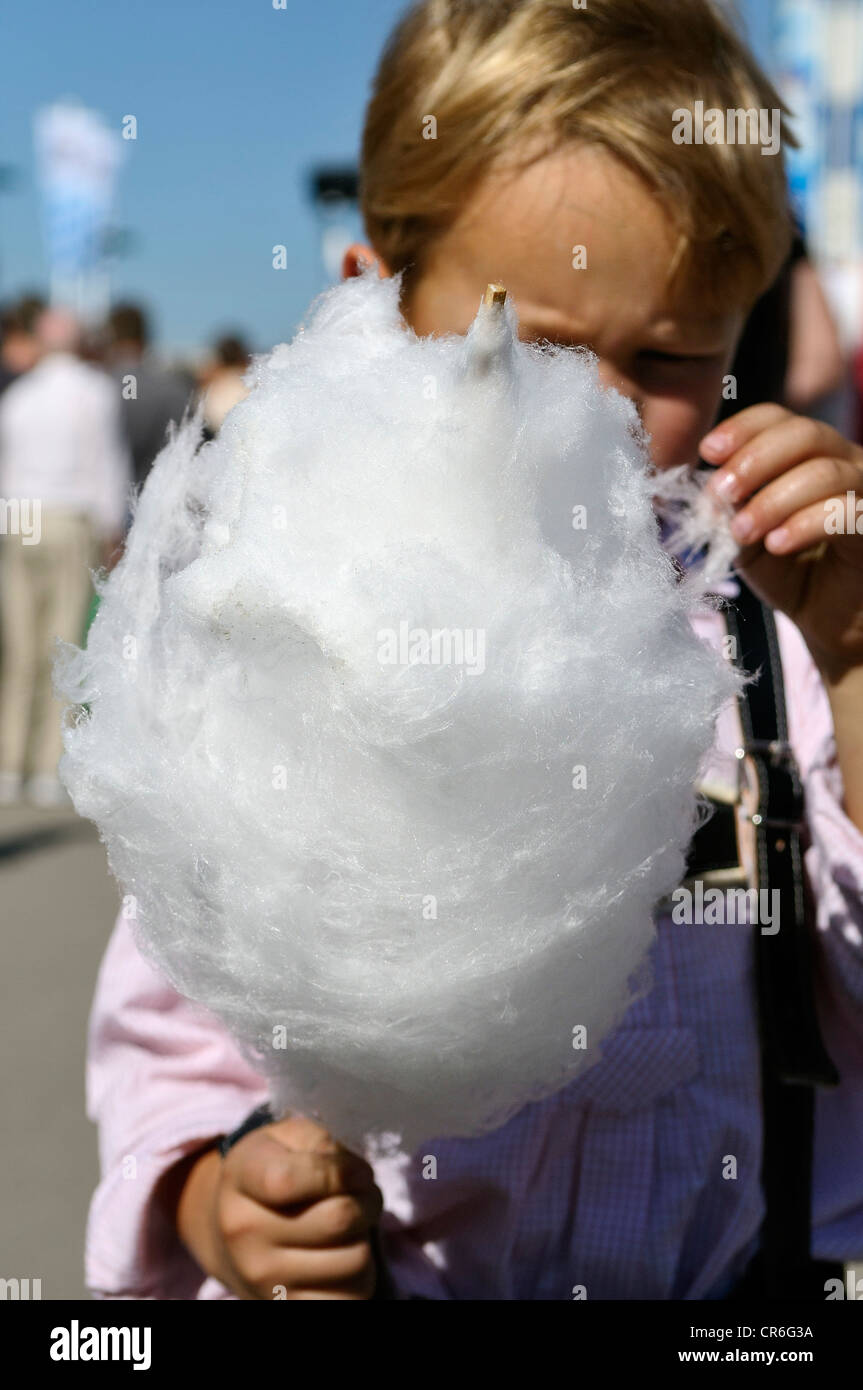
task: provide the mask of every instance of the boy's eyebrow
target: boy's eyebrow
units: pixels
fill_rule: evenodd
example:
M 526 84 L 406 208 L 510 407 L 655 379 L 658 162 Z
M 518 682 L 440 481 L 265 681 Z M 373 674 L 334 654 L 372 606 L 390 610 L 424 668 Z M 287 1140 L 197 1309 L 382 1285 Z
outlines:
M 678 317 L 666 316 L 643 325 L 642 333 L 660 348 L 664 344 L 675 344 L 697 342 L 700 348 L 713 345 L 717 351 L 724 348 L 735 327 L 735 315 L 730 314 L 710 317 L 682 316 Z M 546 317 L 540 313 L 521 312 L 519 327 L 526 336 L 577 344 L 588 341 L 592 335 L 583 326 L 552 314 Z

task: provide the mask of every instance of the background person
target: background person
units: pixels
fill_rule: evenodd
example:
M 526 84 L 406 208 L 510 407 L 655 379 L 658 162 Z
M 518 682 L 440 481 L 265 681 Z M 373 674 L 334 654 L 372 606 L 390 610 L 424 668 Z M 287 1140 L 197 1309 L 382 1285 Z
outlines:
M 143 307 L 131 302 L 116 304 L 109 314 L 106 327 L 105 365 L 120 386 L 121 414 L 123 428 L 131 455 L 135 487 L 140 487 L 164 442 L 169 425 L 182 419 L 193 388 L 192 379 L 181 372 L 161 366 L 150 351 L 150 327 Z
M 45 307 L 44 301 L 37 295 L 25 295 L 6 307 L 0 314 L 0 393 L 18 377 L 33 367 L 38 359 L 39 351 L 35 330 L 38 319 Z
M 229 334 L 219 338 L 214 345 L 212 357 L 201 373 L 201 383 L 205 429 L 210 438 L 217 434 L 230 410 L 248 395 L 249 389 L 243 380 L 252 356 L 240 335 Z
M 0 801 L 9 805 L 25 793 L 28 799 L 41 806 L 63 805 L 68 800 L 56 774 L 61 751 L 61 706 L 53 697 L 51 667 L 57 638 L 76 643 L 81 638 L 91 592 L 90 568 L 110 561 L 121 544 L 131 479 L 129 459 L 120 424 L 118 389 L 102 371 L 78 359 L 80 327 L 70 313 L 54 308 L 43 313 L 36 324 L 37 365 L 7 388 L 0 400 L 0 496 L 35 506 L 39 522 L 37 539 L 14 533 L 0 536 L 0 632 L 2 636 L 2 666 L 0 670 Z

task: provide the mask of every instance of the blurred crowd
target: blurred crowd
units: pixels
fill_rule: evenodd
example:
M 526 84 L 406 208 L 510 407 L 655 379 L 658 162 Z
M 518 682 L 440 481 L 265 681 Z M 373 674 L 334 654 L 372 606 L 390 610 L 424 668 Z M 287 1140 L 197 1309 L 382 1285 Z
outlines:
M 65 309 L 52 307 L 36 294 L 22 296 L 0 312 L 0 805 L 24 800 L 42 807 L 62 806 L 67 798 L 56 771 L 61 753 L 61 709 L 53 694 L 51 670 L 57 639 L 80 644 L 95 603 L 90 571 L 117 563 L 130 517 L 131 498 L 144 481 L 172 422 L 179 422 L 188 409 L 201 408 L 205 437 L 214 438 L 229 410 L 247 394 L 244 377 L 250 361 L 249 348 L 237 333 L 218 338 L 204 362 L 195 367 L 164 363 L 153 350 L 147 312 L 136 303 L 117 303 L 102 324 L 85 326 Z

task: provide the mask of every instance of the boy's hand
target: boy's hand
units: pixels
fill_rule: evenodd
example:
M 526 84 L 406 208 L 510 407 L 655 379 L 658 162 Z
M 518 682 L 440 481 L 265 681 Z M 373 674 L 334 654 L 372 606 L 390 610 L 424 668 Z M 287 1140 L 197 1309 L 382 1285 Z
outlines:
M 293 1117 L 252 1131 L 236 1144 L 224 1159 L 213 1149 L 196 1159 L 187 1173 L 176 1207 L 176 1225 L 182 1240 L 204 1270 L 221 1281 L 242 1299 L 370 1299 L 375 1289 L 376 1269 L 369 1236 L 381 1213 L 382 1199 L 369 1164 L 336 1143 L 319 1125 L 300 1117 Z
M 863 667 L 863 514 L 858 518 L 861 534 L 857 534 L 856 498 L 863 498 L 863 450 L 826 424 L 793 414 L 777 404 L 764 404 L 749 408 L 724 421 L 701 442 L 704 461 L 718 466 L 709 486 L 738 510 L 732 528 L 742 547 L 737 568 L 765 602 L 789 615 L 801 631 L 821 671 L 837 677 L 855 667 Z M 853 525 L 844 525 L 845 534 L 832 534 L 827 525 L 836 503 L 845 517 L 847 492 L 853 493 Z

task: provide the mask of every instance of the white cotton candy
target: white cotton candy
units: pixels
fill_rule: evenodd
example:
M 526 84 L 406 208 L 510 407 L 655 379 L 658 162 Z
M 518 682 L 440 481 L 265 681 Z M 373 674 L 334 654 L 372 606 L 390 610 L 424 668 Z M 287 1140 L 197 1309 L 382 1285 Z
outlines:
M 142 947 L 179 990 L 218 1014 L 271 1083 L 275 1107 L 316 1115 L 348 1145 L 398 1133 L 408 1146 L 436 1135 L 477 1135 L 591 1066 L 645 977 L 653 905 L 678 885 L 697 811 L 693 787 L 732 675 L 695 636 L 686 613 L 693 597 L 660 547 L 647 460 L 633 405 L 601 387 L 590 354 L 518 344 L 512 307 L 483 309 L 467 338 L 418 339 L 399 318 L 398 283 L 367 275 L 329 292 L 295 341 L 256 363 L 252 394 L 229 415 L 218 439 L 197 451 L 198 426 L 188 423 L 158 457 L 142 495 L 124 559 L 107 580 L 85 653 L 68 649 L 59 680 L 66 697 L 84 708 L 66 731 L 62 772 L 79 812 L 97 822 Z
M 697 590 L 708 590 L 730 575 L 739 552 L 739 546 L 731 531 L 734 509 L 719 498 L 707 487 L 711 474 L 693 473 L 685 467 L 679 467 L 654 475 L 654 500 L 666 523 L 667 531 L 664 544 L 674 554 L 688 556 L 687 582 Z

